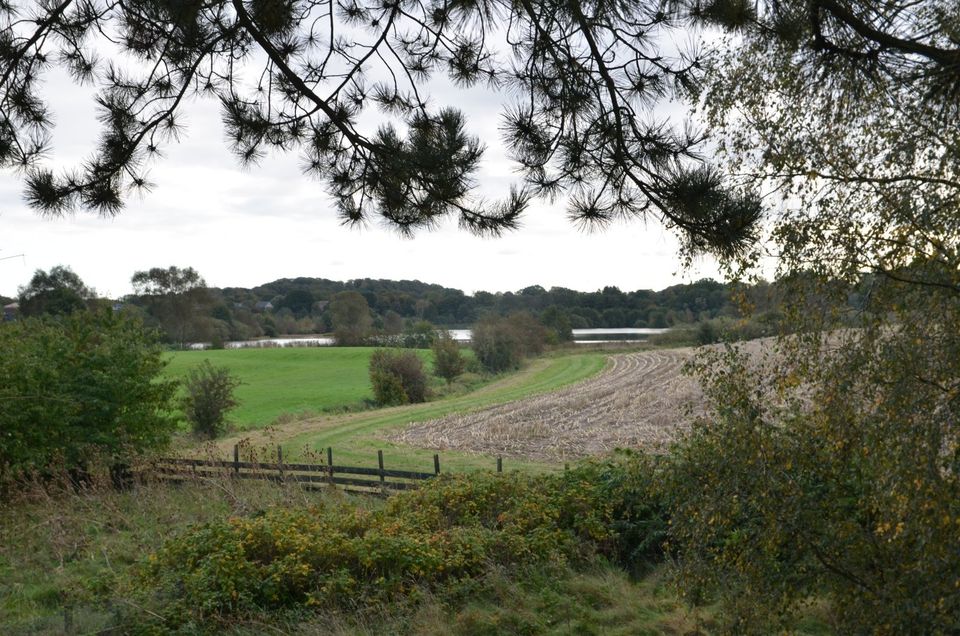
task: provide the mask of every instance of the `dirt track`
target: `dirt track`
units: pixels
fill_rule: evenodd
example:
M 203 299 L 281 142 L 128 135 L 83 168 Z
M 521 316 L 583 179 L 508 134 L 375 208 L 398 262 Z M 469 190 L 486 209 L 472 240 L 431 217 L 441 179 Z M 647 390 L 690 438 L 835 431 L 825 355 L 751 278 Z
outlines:
M 450 416 L 412 425 L 390 436 L 391 440 L 439 450 L 451 449 L 557 461 L 602 453 L 618 447 L 642 448 L 661 452 L 686 426 L 685 407 L 698 408 L 702 401 L 702 395 L 695 381 L 681 374 L 681 367 L 693 352 L 689 348 L 613 355 L 604 371 L 594 378 L 554 392 L 485 409 L 469 414 Z

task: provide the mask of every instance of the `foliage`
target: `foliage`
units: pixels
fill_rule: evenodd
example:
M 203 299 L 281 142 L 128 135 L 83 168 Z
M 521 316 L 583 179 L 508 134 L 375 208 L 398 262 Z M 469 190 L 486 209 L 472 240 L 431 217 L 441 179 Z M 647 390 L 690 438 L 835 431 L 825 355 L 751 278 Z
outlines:
M 54 266 L 50 271 L 36 270 L 29 283 L 18 290 L 19 311 L 24 316 L 59 315 L 67 314 L 87 308 L 87 301 L 96 297 L 96 292 L 85 285 L 78 275 L 66 266 Z
M 730 12 L 737 2 L 714 2 L 708 18 L 738 29 L 737 42 L 721 59 L 702 101 L 729 168 L 754 186 L 781 196 L 783 210 L 773 222 L 769 239 L 730 267 L 746 276 L 755 275 L 765 254 L 777 253 L 784 329 L 797 335 L 780 339 L 776 355 L 761 364 L 733 353 L 708 356 L 695 368 L 707 387 L 713 411 L 678 452 L 673 544 L 682 556 L 681 589 L 723 597 L 732 631 L 773 630 L 815 594 L 830 599 L 839 631 L 851 633 L 949 633 L 960 621 L 956 589 L 960 575 L 957 380 L 960 375 L 960 147 L 957 143 L 957 4 L 936 1 L 831 2 L 757 2 L 758 11 Z
M 222 335 L 210 330 L 210 320 L 207 315 L 213 307 L 213 300 L 203 278 L 192 267 L 182 268 L 172 266 L 168 268 L 155 268 L 145 271 L 136 271 L 130 280 L 138 297 L 131 298 L 134 302 L 144 305 L 151 320 L 165 332 L 168 340 L 184 347 L 189 341 L 201 341 L 207 339 L 222 339 Z
M 511 329 L 505 318 L 489 315 L 483 318 L 472 326 L 471 345 L 478 359 L 485 369 L 491 372 L 496 372 L 517 368 L 521 360 L 521 346 L 516 332 Z
M 569 342 L 573 341 L 573 336 L 570 318 L 568 312 L 554 305 L 549 307 L 541 314 L 539 319 L 542 325 L 548 329 L 547 339 L 553 344 Z
M 351 506 L 328 506 L 305 510 L 273 509 L 262 515 L 211 523 L 183 532 L 146 560 L 142 582 L 163 595 L 165 617 L 174 624 L 191 619 L 209 621 L 242 616 L 250 612 L 300 606 L 355 608 L 404 598 L 419 589 L 475 579 L 496 568 L 518 568 L 538 564 L 581 562 L 598 551 L 616 553 L 618 523 L 624 512 L 642 509 L 633 498 L 625 505 L 624 493 L 639 491 L 616 479 L 605 478 L 607 471 L 624 471 L 612 464 L 604 468 L 601 464 L 555 476 L 477 474 L 439 477 L 415 491 L 393 496 L 381 510 L 367 511 Z
M 138 322 L 105 310 L 100 312 L 79 312 L 56 318 L 29 318 L 0 327 L 0 430 L 0 465 L 14 470 L 46 468 L 53 461 L 63 461 L 70 467 L 82 464 L 95 453 L 104 453 L 118 458 L 163 446 L 176 425 L 168 414 L 177 383 L 158 378 L 165 364 L 153 335 Z
M 423 320 L 450 328 L 470 325 L 485 313 L 508 314 L 519 311 L 529 311 L 549 328 L 563 330 L 563 314 L 569 320 L 571 328 L 665 327 L 719 317 L 740 315 L 741 296 L 760 311 L 768 310 L 777 304 L 776 285 L 763 282 L 748 285 L 703 279 L 691 283 L 674 285 L 658 291 L 644 290 L 625 291 L 609 286 L 590 292 L 584 292 L 558 287 L 547 289 L 536 285 L 515 291 L 491 293 L 482 291 L 469 295 L 460 290 L 416 281 L 397 281 L 377 279 L 357 279 L 344 281 L 300 277 L 293 279 L 281 279 L 251 288 L 226 288 L 219 290 L 231 311 L 236 313 L 235 304 L 252 307 L 255 302 L 271 300 L 279 307 L 286 295 L 296 290 L 307 290 L 317 299 L 329 299 L 342 291 L 356 291 L 365 297 L 372 313 L 382 317 L 386 328 L 390 316 L 396 314 L 409 321 Z M 391 332 L 401 329 L 395 317 L 390 319 Z M 562 316 L 553 314 L 554 306 Z
M 337 294 L 330 300 L 330 309 L 332 316 L 332 324 L 334 331 L 334 339 L 339 346 L 355 346 L 362 345 L 371 332 L 373 323 L 370 313 L 369 306 L 364 296 L 354 291 L 345 291 Z
M 133 274 L 131 282 L 137 295 L 160 296 L 170 294 L 183 294 L 197 288 L 205 288 L 206 284 L 202 277 L 192 267 L 182 268 L 171 266 L 167 268 L 154 268 L 144 271 L 138 271 Z
M 374 351 L 370 359 L 369 368 L 370 380 L 377 403 L 383 405 L 393 405 L 424 402 L 427 396 L 427 379 L 422 360 L 416 353 L 406 350 L 397 350 L 382 349 Z
M 427 320 L 419 320 L 412 323 L 408 328 L 404 330 L 403 339 L 404 346 L 410 348 L 431 348 L 437 336 L 437 327 Z
M 184 383 L 185 394 L 181 403 L 187 421 L 191 424 L 193 432 L 199 436 L 212 439 L 225 432 L 227 412 L 239 405 L 234 396 L 235 389 L 241 384 L 240 380 L 233 376 L 228 368 L 223 366 L 215 367 L 208 360 L 204 360 L 201 364 L 189 371 Z
M 45 214 L 62 214 L 81 207 L 106 216 L 119 213 L 130 190 L 149 190 L 146 172 L 165 144 L 181 135 L 181 108 L 194 96 L 218 100 L 232 151 L 245 166 L 258 162 L 272 150 L 299 151 L 307 172 L 322 179 L 344 222 L 361 223 L 378 217 L 405 233 L 453 216 L 475 232 L 493 234 L 515 228 L 533 196 L 568 195 L 570 217 L 582 223 L 603 225 L 617 218 L 656 216 L 678 232 L 688 250 L 738 253 L 755 236 L 760 208 L 758 198 L 724 182 L 719 172 L 698 159 L 704 136 L 689 125 L 668 125 L 655 116 L 651 105 L 664 97 L 679 97 L 701 83 L 706 51 L 665 52 L 659 45 L 689 20 L 689 3 L 596 3 L 587 9 L 565 0 L 481 0 L 451 5 L 439 0 L 408 6 L 361 0 L 337 9 L 333 0 L 315 0 L 304 5 L 223 0 L 184 9 L 179 3 L 132 3 L 30 5 L 36 24 L 19 23 L 19 7 L 4 5 L 0 20 L 0 85 L 4 98 L 0 103 L 0 166 L 25 173 L 27 202 Z M 443 70 L 457 87 L 482 83 L 509 96 L 503 126 L 509 153 L 519 166 L 523 180 L 490 205 L 475 194 L 475 180 L 485 148 L 458 109 L 432 104 L 428 91 L 432 75 Z M 94 84 L 102 130 L 94 153 L 78 168 L 57 174 L 42 162 L 49 147 L 52 119 L 39 88 L 50 67 L 62 67 L 75 81 Z M 92 53 L 103 40 L 116 44 L 111 58 L 127 62 L 150 59 L 157 68 L 120 71 Z M 370 108 L 382 109 L 386 121 L 371 134 L 360 123 Z M 261 77 L 248 86 L 243 77 Z
M 949 632 L 960 616 L 956 587 L 960 577 L 960 471 L 956 453 L 943 446 L 953 420 L 952 407 L 935 386 L 919 384 L 915 377 L 931 377 L 940 362 L 904 349 L 892 333 L 878 341 L 854 332 L 835 336 L 838 352 L 803 362 L 790 356 L 759 368 L 735 351 L 707 354 L 699 369 L 716 412 L 697 427 L 691 441 L 676 448 L 671 486 L 671 545 L 680 557 L 680 589 L 698 601 L 698 595 L 718 595 L 725 601 L 726 617 L 734 631 L 764 631 L 780 626 L 811 597 L 825 594 L 831 600 L 841 632 Z
M 506 317 L 487 315 L 475 324 L 472 329 L 472 346 L 477 358 L 488 371 L 495 373 L 519 367 L 522 360 L 529 356 L 539 354 L 542 350 L 546 335 L 544 328 L 527 312 L 519 312 Z
M 364 509 L 382 507 L 383 503 L 373 498 L 351 498 L 337 491 L 307 491 L 266 482 L 227 479 L 200 479 L 189 485 L 141 484 L 133 491 L 115 492 L 105 482 L 76 495 L 51 497 L 40 494 L 3 511 L 0 522 L 0 633 L 11 636 L 68 631 L 65 616 L 78 633 L 168 633 L 176 627 L 155 622 L 150 613 L 164 615 L 163 600 L 141 592 L 141 581 L 135 576 L 146 553 L 160 548 L 172 535 L 199 523 L 220 523 L 244 511 L 319 506 L 326 510 L 344 504 Z M 491 567 L 477 578 L 443 581 L 434 590 L 412 589 L 403 600 L 387 605 L 357 606 L 344 599 L 342 609 L 326 608 L 321 613 L 305 608 L 258 613 L 246 620 L 201 626 L 183 617 L 180 633 L 260 633 L 268 624 L 276 631 L 353 636 L 357 634 L 404 634 L 431 636 L 446 634 L 497 634 L 515 628 L 529 634 L 562 635 L 600 633 L 618 636 L 692 628 L 705 613 L 693 613 L 677 601 L 665 583 L 666 567 L 635 579 L 613 564 L 593 561 L 566 567 L 552 563 L 515 568 Z
M 296 317 L 302 317 L 310 314 L 312 310 L 315 300 L 312 293 L 308 290 L 302 289 L 291 289 L 277 304 L 277 308 L 288 308 Z
M 459 345 L 448 332 L 442 332 L 434 341 L 432 347 L 433 357 L 433 367 L 435 375 L 444 378 L 448 384 L 464 372 L 466 365 L 466 360 L 461 353 Z

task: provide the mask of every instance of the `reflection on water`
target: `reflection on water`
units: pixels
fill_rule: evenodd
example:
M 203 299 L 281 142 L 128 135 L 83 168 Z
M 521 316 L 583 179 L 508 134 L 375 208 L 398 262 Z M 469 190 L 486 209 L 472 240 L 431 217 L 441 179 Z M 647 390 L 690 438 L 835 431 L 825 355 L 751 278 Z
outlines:
M 594 329 L 573 329 L 574 343 L 579 344 L 590 344 L 645 340 L 649 336 L 667 332 L 670 329 L 642 328 L 598 328 Z M 334 344 L 334 339 L 330 337 L 316 336 L 305 336 L 303 337 L 275 338 L 267 338 L 243 341 L 228 341 L 224 346 L 228 349 L 251 348 L 301 347 L 309 347 L 330 346 Z M 467 343 L 471 340 L 471 329 L 450 329 L 449 332 L 455 341 Z M 188 347 L 193 350 L 210 349 L 211 343 L 193 343 Z

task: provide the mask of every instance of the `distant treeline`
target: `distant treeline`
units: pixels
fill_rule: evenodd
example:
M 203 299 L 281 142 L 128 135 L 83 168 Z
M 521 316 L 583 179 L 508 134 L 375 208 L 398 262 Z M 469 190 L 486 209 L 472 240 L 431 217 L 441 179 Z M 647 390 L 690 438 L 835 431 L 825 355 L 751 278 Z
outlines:
M 234 287 L 210 290 L 213 300 L 209 315 L 230 328 L 230 339 L 293 333 L 319 333 L 333 330 L 330 301 L 341 292 L 357 292 L 367 301 L 375 329 L 393 332 L 421 321 L 448 328 L 468 327 L 487 313 L 502 315 L 525 311 L 549 323 L 559 321 L 573 328 L 669 327 L 694 324 L 719 318 L 737 318 L 749 307 L 756 314 L 775 313 L 778 302 L 775 286 L 765 283 L 752 285 L 726 284 L 709 279 L 673 286 L 660 291 L 640 290 L 625 292 L 609 286 L 595 292 L 584 292 L 558 287 L 531 286 L 515 292 L 477 292 L 470 296 L 460 290 L 416 281 L 397 281 L 377 279 L 358 279 L 343 282 L 316 278 L 279 279 L 251 289 Z
M 252 288 L 208 288 L 199 273 L 190 268 L 157 268 L 133 274 L 134 293 L 117 301 L 102 300 L 67 267 L 57 266 L 49 272 L 37 271 L 30 283 L 19 290 L 20 314 L 65 313 L 92 303 L 112 303 L 114 309 L 141 315 L 148 324 L 161 328 L 169 342 L 177 344 L 200 341 L 213 342 L 290 334 L 327 333 L 354 326 L 365 335 L 428 334 L 434 328 L 468 328 L 488 314 L 504 316 L 526 312 L 564 339 L 571 329 L 640 327 L 659 328 L 713 324 L 708 328 L 723 327 L 746 314 L 768 326 L 778 322 L 778 285 L 761 282 L 756 284 L 722 283 L 709 279 L 673 286 L 660 291 L 645 290 L 627 291 L 610 286 L 589 293 L 558 287 L 548 289 L 535 285 L 513 292 L 477 292 L 471 296 L 458 289 L 408 280 L 357 279 L 344 282 L 318 278 L 281 279 Z M 700 339 L 713 338 L 707 330 Z

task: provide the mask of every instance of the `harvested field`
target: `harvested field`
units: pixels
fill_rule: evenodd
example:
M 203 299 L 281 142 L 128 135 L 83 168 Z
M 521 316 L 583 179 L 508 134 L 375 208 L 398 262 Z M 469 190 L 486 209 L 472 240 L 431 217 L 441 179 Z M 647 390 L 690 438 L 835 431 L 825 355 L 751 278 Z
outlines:
M 604 371 L 592 379 L 550 393 L 497 406 L 466 414 L 453 415 L 412 425 L 390 436 L 391 440 L 437 450 L 457 450 L 541 460 L 560 461 L 602 453 L 618 448 L 639 448 L 661 452 L 686 426 L 685 407 L 700 409 L 702 395 L 695 381 L 681 374 L 682 365 L 692 354 L 692 348 L 611 355 Z

